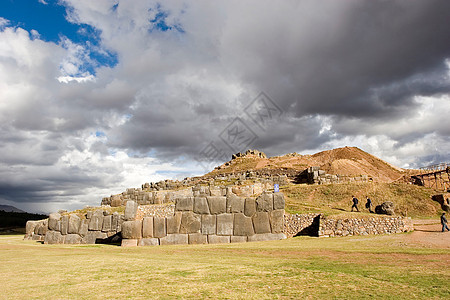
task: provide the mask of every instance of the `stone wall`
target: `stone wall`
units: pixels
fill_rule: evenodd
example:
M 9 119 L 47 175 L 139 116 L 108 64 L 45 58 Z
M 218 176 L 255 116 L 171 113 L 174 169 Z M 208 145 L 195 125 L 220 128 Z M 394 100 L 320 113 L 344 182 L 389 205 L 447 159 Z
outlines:
M 315 220 L 317 222 L 320 218 L 321 214 L 314 213 L 304 214 L 293 214 L 285 213 L 284 222 L 284 232 L 287 237 L 292 237 L 300 235 L 318 236 L 318 224 L 313 224 Z
M 314 166 L 310 167 L 299 174 L 295 180 L 297 183 L 320 184 L 342 183 L 349 182 L 367 182 L 373 180 L 366 175 L 354 176 L 328 174 L 323 170 L 321 170 L 319 166 Z
M 120 234 L 124 220 L 124 216 L 117 213 L 110 213 L 101 209 L 90 211 L 84 214 L 64 214 L 54 213 L 50 214 L 48 219 L 37 221 L 28 221 L 26 225 L 26 232 L 25 239 L 41 241 L 47 244 L 94 244 L 100 240 L 108 243 L 119 242 L 121 238 Z
M 122 225 L 122 246 L 139 246 L 177 244 L 190 244 L 227 243 L 274 240 L 287 238 L 284 232 L 284 197 L 282 193 L 263 193 L 256 198 L 252 197 L 240 197 L 228 190 L 226 196 L 208 196 L 201 193 L 197 196 L 176 198 L 173 216 L 164 217 L 152 215 L 139 217 L 139 206 L 133 202 L 127 202 L 125 212 L 125 221 Z

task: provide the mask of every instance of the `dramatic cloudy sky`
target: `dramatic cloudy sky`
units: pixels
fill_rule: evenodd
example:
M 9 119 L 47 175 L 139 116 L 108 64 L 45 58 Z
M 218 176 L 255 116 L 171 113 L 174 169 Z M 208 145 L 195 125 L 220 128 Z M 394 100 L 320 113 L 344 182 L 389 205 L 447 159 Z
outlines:
M 2 0 L 0 4 L 0 204 L 8 204 L 30 211 L 47 212 L 99 204 L 102 197 L 151 181 L 201 174 L 211 166 L 227 160 L 231 153 L 252 147 L 273 155 L 295 152 L 306 154 L 342 146 L 357 146 L 399 167 L 416 167 L 450 160 L 450 1 L 416 0 L 392 1 L 168 1 L 158 2 L 146 0 Z

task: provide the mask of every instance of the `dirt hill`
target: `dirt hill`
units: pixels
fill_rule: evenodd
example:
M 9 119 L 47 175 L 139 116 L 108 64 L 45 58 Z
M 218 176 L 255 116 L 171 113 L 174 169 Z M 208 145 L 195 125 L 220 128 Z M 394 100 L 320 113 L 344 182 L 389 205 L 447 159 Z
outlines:
M 365 175 L 377 182 L 391 182 L 399 179 L 405 174 L 404 170 L 396 167 L 356 147 L 344 147 L 320 152 L 313 155 L 302 155 L 294 153 L 267 158 L 263 155 L 253 153 L 262 153 L 258 151 L 252 150 L 234 156 L 232 160 L 218 167 L 207 175 L 213 175 L 262 170 L 275 174 L 293 174 L 301 172 L 309 167 L 318 166 L 328 174 L 354 176 Z

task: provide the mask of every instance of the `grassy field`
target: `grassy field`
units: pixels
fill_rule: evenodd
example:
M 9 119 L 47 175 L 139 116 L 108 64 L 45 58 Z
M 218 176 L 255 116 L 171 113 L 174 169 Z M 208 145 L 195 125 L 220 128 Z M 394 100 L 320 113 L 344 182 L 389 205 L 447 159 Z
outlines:
M 66 299 L 70 298 L 93 299 L 195 298 L 252 299 L 295 299 L 340 298 L 353 299 L 384 298 L 407 299 L 449 299 L 450 255 L 448 249 L 427 248 L 407 242 L 409 234 L 376 236 L 335 238 L 300 237 L 281 241 L 237 244 L 146 247 L 126 248 L 108 245 L 44 245 L 31 241 L 23 241 L 21 236 L 0 236 L 0 281 L 2 288 L 1 299 Z

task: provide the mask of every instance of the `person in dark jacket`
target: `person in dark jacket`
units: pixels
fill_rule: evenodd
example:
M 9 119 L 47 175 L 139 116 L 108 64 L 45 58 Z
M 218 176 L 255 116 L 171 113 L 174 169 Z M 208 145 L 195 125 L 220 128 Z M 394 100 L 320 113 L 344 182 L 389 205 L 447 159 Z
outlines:
M 354 196 L 352 196 L 353 199 L 352 200 L 353 204 L 351 208 L 352 213 L 354 208 L 359 212 L 359 210 L 357 206 L 358 202 L 359 202 L 357 198 Z
M 367 196 L 366 197 L 367 201 L 365 205 L 367 209 L 368 209 L 370 213 L 373 213 L 372 208 L 372 203 L 371 199 Z
M 443 231 L 444 233 L 446 228 L 449 232 L 450 231 L 449 227 L 447 225 L 447 220 L 445 216 L 445 212 L 443 212 L 440 219 L 441 219 L 442 229 L 442 233 Z

